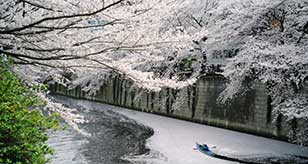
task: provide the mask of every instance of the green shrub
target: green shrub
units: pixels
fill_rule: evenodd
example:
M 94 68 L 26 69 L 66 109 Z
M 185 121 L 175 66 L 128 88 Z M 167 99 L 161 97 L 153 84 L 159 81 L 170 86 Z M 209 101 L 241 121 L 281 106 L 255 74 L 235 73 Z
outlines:
M 39 107 L 43 105 L 43 101 L 39 97 L 35 95 L 35 91 L 30 90 L 29 88 L 23 85 L 16 75 L 10 69 L 9 64 L 2 62 L 0 58 L 0 164 L 44 164 L 48 162 L 45 154 L 52 154 L 53 150 L 45 144 L 48 138 L 45 133 L 47 129 L 57 128 L 58 122 L 55 116 L 46 117 L 41 114 Z

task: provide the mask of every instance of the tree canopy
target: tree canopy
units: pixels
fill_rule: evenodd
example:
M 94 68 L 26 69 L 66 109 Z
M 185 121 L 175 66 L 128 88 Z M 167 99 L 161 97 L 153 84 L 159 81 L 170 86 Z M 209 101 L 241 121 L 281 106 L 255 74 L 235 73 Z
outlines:
M 69 0 L 65 1 L 53 0 L 8 0 L 0 2 L 0 52 L 14 58 L 14 63 L 31 66 L 18 67 L 19 72 L 33 78 L 37 79 L 38 75 L 44 79 L 51 78 L 59 82 L 71 80 L 73 84 L 83 84 L 89 90 L 98 88 L 101 79 L 112 70 L 125 76 L 135 81 L 136 85 L 157 91 L 164 86 L 179 88 L 193 84 L 201 75 L 220 74 L 224 75 L 230 82 L 220 98 L 223 102 L 252 88 L 254 85 L 242 85 L 244 81 L 261 81 L 265 83 L 273 100 L 272 104 L 276 113 L 281 113 L 291 118 L 307 118 L 308 114 L 307 80 L 308 14 L 308 3 L 304 0 L 184 0 L 177 1 L 171 0 L 121 0 L 117 1 L 109 0 L 89 0 L 79 1 Z M 32 65 L 47 66 L 39 69 Z M 66 76 L 71 74 L 75 76 Z

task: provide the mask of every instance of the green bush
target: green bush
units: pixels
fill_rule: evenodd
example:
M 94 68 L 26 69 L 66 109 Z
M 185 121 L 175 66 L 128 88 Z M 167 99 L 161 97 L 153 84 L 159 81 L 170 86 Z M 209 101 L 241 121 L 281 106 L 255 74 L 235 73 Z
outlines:
M 23 84 L 11 70 L 9 64 L 3 62 L 0 57 L 0 164 L 44 164 L 48 162 L 46 155 L 53 153 L 53 150 L 45 144 L 48 138 L 45 133 L 47 129 L 57 128 L 58 122 L 55 116 L 46 117 L 41 114 L 39 107 L 43 105 L 43 101 L 35 95 L 35 91 L 31 90 Z

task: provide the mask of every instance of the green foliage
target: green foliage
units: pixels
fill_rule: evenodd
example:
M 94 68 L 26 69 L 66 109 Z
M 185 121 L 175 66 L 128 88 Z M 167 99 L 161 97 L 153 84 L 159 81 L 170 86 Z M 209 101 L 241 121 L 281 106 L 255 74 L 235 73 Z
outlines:
M 44 103 L 39 97 L 35 95 L 35 90 L 32 90 L 22 84 L 22 83 L 10 69 L 10 65 L 6 62 L 0 61 L 0 164 L 44 164 L 48 162 L 45 154 L 52 154 L 54 151 L 45 144 L 48 138 L 44 132 L 49 129 L 56 128 L 58 127 L 58 122 L 56 116 L 44 117 L 39 109 Z
M 193 65 L 197 60 L 194 58 L 185 58 L 181 60 L 177 65 L 177 69 L 179 80 L 184 80 L 190 77 L 192 74 L 194 70 L 192 67 Z
M 195 59 L 185 58 L 186 59 L 182 59 L 182 60 L 179 64 L 179 69 L 182 71 L 191 71 L 191 69 L 193 61 L 195 61 Z

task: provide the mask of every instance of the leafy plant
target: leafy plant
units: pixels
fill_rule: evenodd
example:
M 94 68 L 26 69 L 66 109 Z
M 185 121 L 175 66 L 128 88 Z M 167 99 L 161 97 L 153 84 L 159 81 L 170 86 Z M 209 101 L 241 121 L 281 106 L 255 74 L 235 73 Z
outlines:
M 0 61 L 0 164 L 44 164 L 48 162 L 45 154 L 52 154 L 53 150 L 49 146 L 45 144 L 48 138 L 46 134 L 45 135 L 46 130 L 58 127 L 58 121 L 55 115 L 47 117 L 42 115 L 41 111 L 39 109 L 44 103 L 35 93 L 35 91 L 30 89 L 24 85 L 18 77 L 11 70 L 10 64 L 7 62 Z

